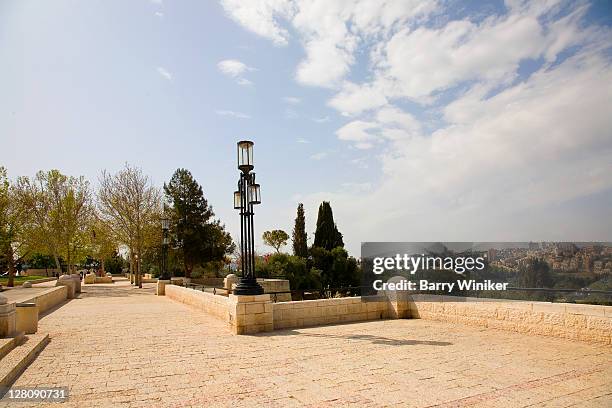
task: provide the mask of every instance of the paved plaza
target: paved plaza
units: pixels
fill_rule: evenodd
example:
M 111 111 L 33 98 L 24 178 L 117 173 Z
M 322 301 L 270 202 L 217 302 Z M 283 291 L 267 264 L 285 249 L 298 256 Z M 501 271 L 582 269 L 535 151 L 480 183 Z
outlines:
M 51 342 L 16 382 L 14 386 L 70 386 L 70 400 L 61 407 L 141 406 L 198 407 L 228 407 L 255 406 L 278 407 L 306 406 L 405 407 L 595 407 L 608 408 L 612 406 L 612 348 L 541 337 L 420 320 L 389 320 L 280 331 L 250 336 L 231 335 L 223 323 L 197 310 L 163 297 L 155 297 L 152 283 L 136 290 L 123 281 L 110 285 L 83 286 L 81 297 L 70 301 L 40 319 L 39 333 L 50 333 Z

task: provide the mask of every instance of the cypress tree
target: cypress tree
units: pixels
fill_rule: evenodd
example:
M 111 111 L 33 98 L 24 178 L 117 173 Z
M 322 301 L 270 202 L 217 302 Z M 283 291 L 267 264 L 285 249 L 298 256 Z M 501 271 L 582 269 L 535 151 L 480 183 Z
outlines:
M 329 251 L 336 247 L 344 247 L 342 234 L 338 230 L 333 218 L 333 213 L 329 202 L 323 201 L 319 208 L 316 228 L 314 242 L 313 246 L 323 248 Z
M 302 203 L 299 203 L 297 209 L 297 215 L 295 221 L 295 225 L 293 231 L 292 237 L 293 245 L 293 249 L 294 255 L 304 258 L 308 258 L 307 235 L 305 228 L 305 217 L 303 205 Z

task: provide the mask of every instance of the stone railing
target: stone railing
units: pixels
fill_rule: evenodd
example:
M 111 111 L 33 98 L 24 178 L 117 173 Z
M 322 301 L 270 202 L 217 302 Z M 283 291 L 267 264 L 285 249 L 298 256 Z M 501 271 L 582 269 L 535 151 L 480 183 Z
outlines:
M 364 301 L 359 297 L 352 297 L 328 299 L 282 302 L 273 304 L 274 329 L 295 328 L 328 324 L 370 320 L 385 319 L 391 317 L 389 299 L 385 296 L 376 296 Z
M 505 301 L 488 299 L 465 298 L 445 296 L 420 296 L 416 295 L 410 303 L 410 317 L 462 324 L 473 326 L 504 330 L 528 334 L 543 335 L 595 343 L 612 344 L 612 306 L 583 305 L 564 303 L 533 302 L 525 301 Z
M 175 285 L 166 284 L 164 290 L 166 296 L 176 301 L 187 304 L 203 311 L 209 314 L 226 321 L 229 319 L 228 298 L 223 296 L 218 296 L 210 293 L 198 291 L 191 289 Z
M 38 307 L 38 312 L 41 314 L 53 308 L 63 302 L 67 300 L 68 296 L 68 286 L 59 286 L 50 288 L 33 296 L 24 302 L 28 302 L 35 303 Z
M 441 296 L 408 296 L 394 293 L 368 297 L 352 297 L 273 303 L 269 294 L 254 296 L 221 296 L 173 285 L 165 285 L 165 295 L 182 303 L 191 305 L 227 322 L 230 329 L 237 334 L 247 334 L 282 329 L 371 320 L 405 318 L 416 318 L 463 324 L 479 327 L 506 330 L 520 333 L 549 336 L 602 344 L 612 344 L 612 306 L 600 306 L 537 302 L 490 300 Z

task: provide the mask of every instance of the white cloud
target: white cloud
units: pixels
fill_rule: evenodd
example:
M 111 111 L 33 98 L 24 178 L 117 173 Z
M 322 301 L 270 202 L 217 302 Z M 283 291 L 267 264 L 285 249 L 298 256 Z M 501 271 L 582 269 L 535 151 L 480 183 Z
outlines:
M 173 79 L 173 75 L 163 67 L 157 67 L 157 71 L 161 76 L 170 81 Z
M 151 2 L 151 3 L 159 5 L 163 4 L 163 0 L 150 0 Z
M 283 97 L 283 101 L 289 104 L 295 105 L 300 103 L 301 101 L 301 99 L 296 97 L 286 96 L 288 97 Z
M 292 2 L 283 0 L 221 0 L 221 3 L 229 16 L 244 27 L 257 34 L 272 40 L 277 45 L 286 45 L 289 37 L 288 31 L 278 23 L 277 18 L 284 17 L 289 17 L 292 13 L 293 6 Z
M 349 71 L 355 59 L 354 54 L 359 44 L 384 35 L 395 28 L 423 18 L 433 12 L 437 6 L 437 1 L 409 0 L 383 0 L 375 2 L 367 0 L 334 1 L 324 0 L 254 0 L 250 1 L 234 0 L 222 0 L 221 2 L 229 16 L 246 28 L 262 36 L 270 39 L 277 45 L 287 44 L 289 36 L 288 30 L 281 26 L 281 22 L 290 25 L 298 33 L 306 51 L 306 58 L 297 66 L 296 79 L 302 84 L 327 87 L 337 86 L 339 82 Z
M 387 98 L 384 91 L 379 84 L 371 84 L 359 85 L 347 81 L 343 85 L 341 91 L 332 98 L 328 103 L 328 105 L 340 111 L 343 115 L 348 116 L 383 106 L 387 103 Z
M 254 84 L 251 81 L 243 77 L 243 74 L 250 71 L 254 71 L 256 68 L 251 67 L 240 61 L 235 59 L 226 59 L 228 60 L 223 60 L 218 63 L 217 67 L 221 73 L 235 79 L 236 83 L 243 86 L 250 86 Z
M 585 21 L 588 3 L 556 0 L 537 2 L 507 0 L 505 8 L 485 16 L 470 15 L 454 20 L 445 8 L 454 2 L 331 0 L 244 1 L 242 7 L 261 20 L 260 33 L 278 43 L 287 43 L 290 31 L 304 48 L 305 58 L 296 65 L 295 80 L 303 85 L 331 88 L 332 95 L 327 104 L 349 119 L 334 135 L 351 146 L 348 154 L 359 154 L 359 149 L 374 149 L 363 157 L 345 159 L 359 169 L 380 164 L 382 176 L 376 181 L 363 180 L 372 186 L 361 189 L 349 181 L 335 190 L 303 196 L 306 206 L 315 208 L 322 199 L 332 200 L 339 226 L 354 251 L 361 240 L 462 240 L 607 239 L 612 228 L 610 214 L 561 213 L 560 207 L 572 200 L 588 200 L 592 195 L 612 192 L 612 113 L 609 106 L 612 99 L 612 30 Z M 358 73 L 351 73 L 353 65 L 365 59 Z M 311 156 L 314 161 L 327 157 L 327 151 Z M 232 18 L 246 26 L 243 20 L 226 7 Z M 599 236 L 585 236 L 583 231 L 601 231 Z M 256 19 L 248 20 L 253 32 Z
M 163 18 L 164 17 L 164 13 L 158 11 L 154 13 L 155 15 L 156 16 L 160 18 Z
M 298 138 L 296 141 L 298 142 L 296 143 L 304 144 L 308 144 L 311 142 L 306 139 L 302 138 Z
M 584 231 L 604 231 L 598 225 L 602 222 L 612 229 L 609 219 L 593 214 L 582 225 L 573 221 L 580 214 L 560 213 L 559 206 L 569 201 L 612 190 L 612 140 L 609 135 L 612 124 L 609 103 L 612 99 L 612 68 L 607 57 L 590 53 L 567 60 L 553 69 L 536 73 L 529 79 L 488 98 L 479 93 L 468 93 L 444 109 L 448 125 L 428 135 L 414 134 L 399 141 L 394 139 L 380 157 L 383 175 L 373 189 L 367 192 L 329 192 L 313 194 L 304 201 L 313 202 L 324 198 L 332 201 L 339 227 L 353 242 L 351 249 L 355 251 L 359 241 L 450 240 L 470 240 L 589 239 L 610 239 L 601 235 L 590 235 Z M 353 125 L 365 133 L 351 132 L 342 138 L 352 142 L 373 141 L 382 122 Z M 413 122 L 392 111 L 376 114 L 378 119 L 411 128 Z M 349 222 L 353 219 L 365 220 L 359 226 Z
M 319 152 L 310 156 L 311 159 L 314 160 L 321 160 L 327 157 L 328 156 L 328 152 Z
M 253 69 L 242 62 L 238 60 L 233 59 L 221 60 L 217 65 L 218 69 L 224 74 L 234 78 L 238 77 L 244 73 Z
M 246 86 L 250 86 L 254 84 L 249 80 L 241 77 L 236 79 L 236 83 L 239 85 Z
M 223 116 L 228 116 L 240 119 L 249 119 L 252 117 L 251 116 L 244 113 L 228 110 L 217 110 L 214 112 L 218 115 Z
M 364 143 L 375 139 L 375 137 L 370 131 L 378 127 L 377 123 L 373 122 L 369 122 L 358 120 L 356 120 L 345 125 L 336 131 L 336 134 L 340 140 L 357 142 Z

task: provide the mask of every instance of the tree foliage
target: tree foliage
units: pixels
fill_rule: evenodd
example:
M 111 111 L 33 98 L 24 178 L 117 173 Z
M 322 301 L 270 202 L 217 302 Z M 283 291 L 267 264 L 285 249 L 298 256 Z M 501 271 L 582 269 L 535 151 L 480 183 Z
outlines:
M 317 289 L 321 287 L 320 272 L 309 266 L 309 262 L 304 258 L 281 253 L 270 255 L 267 259 L 258 258 L 256 261 L 256 274 L 260 277 L 272 278 L 282 276 L 289 280 L 291 289 L 297 290 L 310 289 Z
M 297 214 L 293 231 L 292 235 L 293 247 L 293 252 L 295 256 L 298 256 L 307 259 L 308 255 L 307 234 L 305 224 L 305 217 L 303 204 L 299 202 L 297 209 Z
M 520 287 L 527 288 L 549 288 L 553 286 L 553 280 L 549 266 L 544 260 L 536 258 L 531 258 L 519 271 L 518 282 Z
M 113 176 L 103 170 L 100 179 L 100 187 L 98 193 L 98 206 L 101 218 L 108 227 L 116 240 L 129 248 L 130 268 L 136 274 L 135 283 L 142 287 L 139 261 L 148 248 L 158 244 L 161 239 L 160 225 L 161 197 L 159 190 L 153 186 L 148 176 L 144 175 L 141 169 L 127 165 Z
M 262 234 L 262 238 L 265 244 L 274 248 L 277 254 L 280 253 L 280 248 L 287 244 L 287 242 L 289 239 L 289 235 L 283 230 L 278 229 L 276 230 L 266 231 Z
M 165 210 L 171 220 L 171 232 L 174 242 L 174 246 L 180 254 L 187 277 L 190 277 L 194 266 L 217 261 L 222 261 L 226 255 L 235 250 L 231 237 L 219 220 L 215 220 L 213 210 L 204 196 L 202 188 L 188 170 L 180 168 L 175 171 L 170 181 L 164 187 L 166 199 L 169 204 Z
M 57 170 L 39 171 L 33 179 L 24 176 L 18 178 L 14 194 L 24 207 L 28 214 L 28 221 L 24 229 L 24 233 L 28 238 L 29 248 L 52 254 L 57 268 L 61 269 L 60 256 L 65 259 L 68 269 L 72 270 L 77 260 L 85 255 L 86 250 L 89 239 L 89 226 L 94 214 L 94 207 L 89 183 L 83 176 L 75 177 L 63 175 Z
M 336 225 L 333 218 L 333 213 L 329 202 L 324 201 L 321 204 L 318 211 L 318 215 L 314 240 L 313 246 L 323 248 L 329 251 L 337 247 L 344 247 L 343 238 Z
M 336 247 L 330 251 L 324 248 L 312 246 L 311 253 L 313 267 L 321 271 L 321 284 L 325 287 L 340 288 L 338 287 L 357 286 L 360 282 L 360 272 L 355 258 L 349 256 L 347 251 L 341 247 Z
M 14 188 L 9 181 L 6 169 L 0 165 L 0 264 L 5 265 L 8 270 L 8 280 L 7 285 L 11 288 L 14 284 L 15 266 L 22 252 L 25 242 L 24 230 L 28 220 L 28 214 L 22 204 L 16 196 Z

